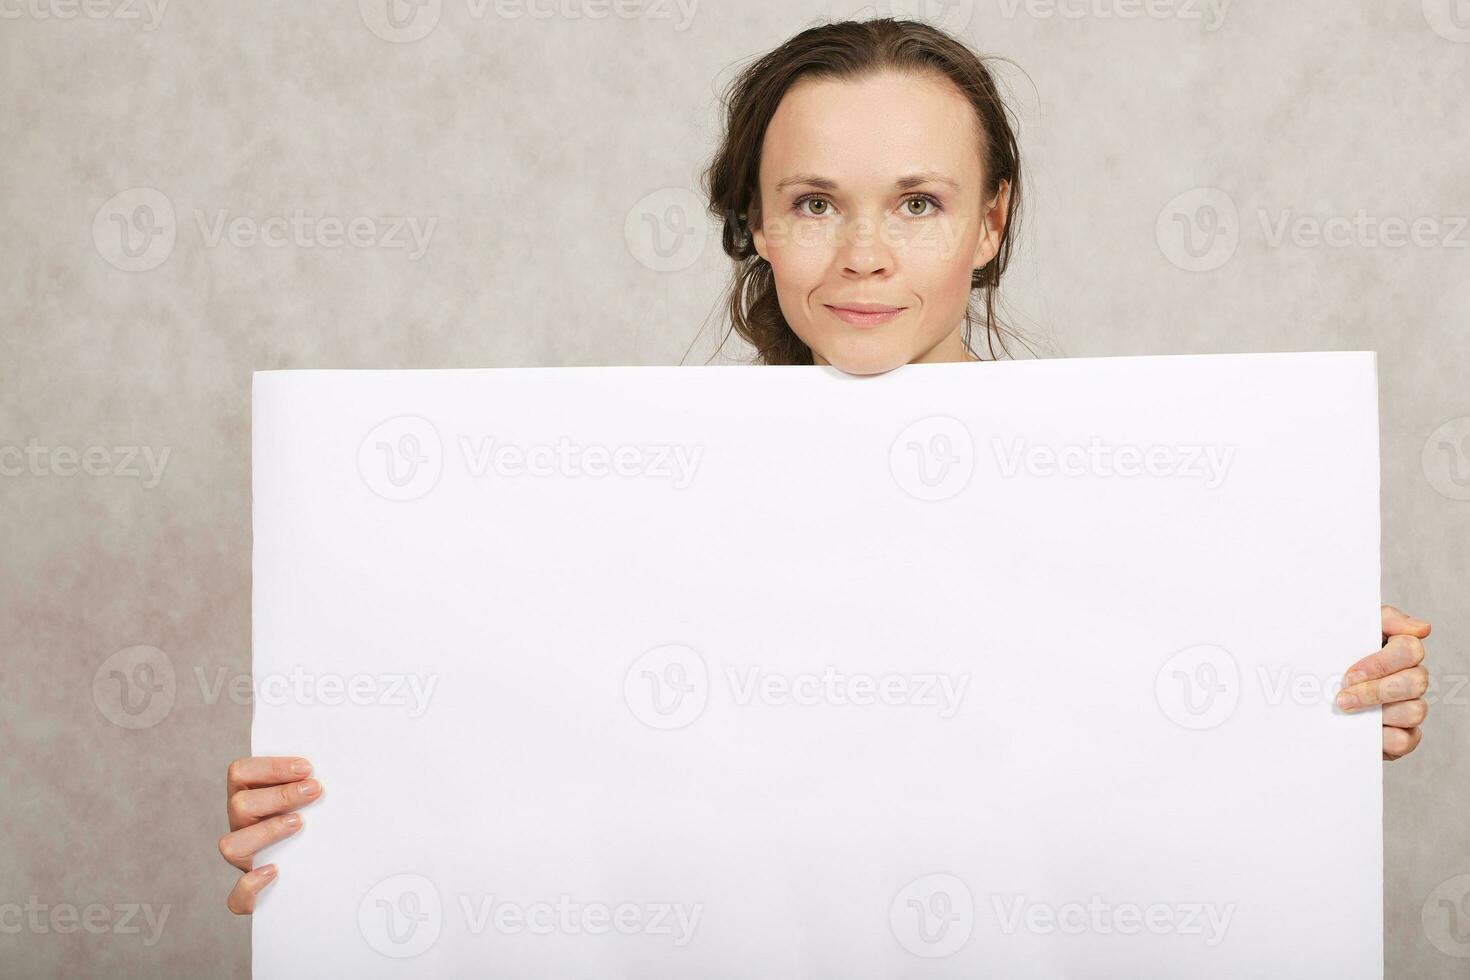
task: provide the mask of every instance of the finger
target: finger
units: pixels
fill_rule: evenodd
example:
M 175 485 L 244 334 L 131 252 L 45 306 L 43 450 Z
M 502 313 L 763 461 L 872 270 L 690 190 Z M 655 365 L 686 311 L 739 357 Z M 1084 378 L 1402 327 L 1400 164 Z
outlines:
M 298 808 L 320 798 L 322 790 L 319 780 L 307 779 L 298 782 L 258 789 L 241 790 L 229 798 L 227 809 L 231 829 L 236 830 L 277 813 Z
M 1427 717 L 1428 705 L 1423 698 L 1386 704 L 1382 711 L 1382 725 L 1407 729 L 1419 727 Z
M 1344 687 L 1349 687 L 1370 680 L 1380 678 L 1417 665 L 1424 659 L 1425 652 L 1421 640 L 1411 635 L 1393 635 L 1381 649 L 1364 657 L 1347 669 L 1344 678 Z
M 1383 732 L 1383 755 L 1386 759 L 1391 760 L 1399 758 L 1414 750 L 1422 739 L 1421 729 L 1417 728 L 1405 729 L 1390 727 L 1384 727 Z
M 1392 606 L 1382 605 L 1381 610 L 1382 633 L 1385 643 L 1390 636 L 1400 634 L 1410 634 L 1421 639 L 1429 635 L 1431 628 L 1429 623 L 1411 616 Z
M 225 860 L 243 871 L 249 871 L 253 863 L 253 857 L 262 848 L 297 832 L 302 824 L 302 816 L 293 812 L 260 821 L 248 826 L 223 835 L 218 842 L 219 851 Z
M 237 881 L 227 898 L 226 904 L 230 911 L 238 915 L 253 914 L 256 896 L 261 890 L 275 878 L 276 866 L 268 864 L 242 875 Z
M 270 786 L 299 780 L 312 773 L 312 765 L 307 759 L 296 757 L 249 757 L 233 760 L 227 770 L 227 798 L 243 789 Z
M 1367 706 L 1408 700 L 1421 697 L 1428 689 L 1428 672 L 1423 666 L 1417 666 L 1409 669 L 1400 671 L 1378 680 L 1373 680 L 1343 688 L 1337 696 L 1336 705 L 1343 710 L 1348 711 Z

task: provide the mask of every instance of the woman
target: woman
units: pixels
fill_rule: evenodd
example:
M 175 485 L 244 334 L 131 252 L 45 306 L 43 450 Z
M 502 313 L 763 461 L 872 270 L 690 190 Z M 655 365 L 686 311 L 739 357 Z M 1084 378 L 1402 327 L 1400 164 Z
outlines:
M 983 61 L 960 41 L 920 22 L 883 19 L 830 24 L 804 31 L 752 64 L 735 80 L 727 104 L 724 139 L 705 177 L 711 213 L 724 222 L 723 246 L 737 265 L 727 302 L 732 327 L 756 349 L 760 364 L 829 364 L 849 373 L 873 375 L 907 363 L 980 361 L 969 336 L 979 314 L 991 355 L 1005 332 L 995 318 L 994 297 L 1007 264 L 1022 204 L 1019 150 L 1009 114 Z M 256 851 L 300 830 L 300 809 L 323 792 L 305 759 L 254 757 L 233 761 L 227 774 L 229 832 L 218 841 L 221 854 L 242 873 L 226 902 L 235 913 L 251 913 L 257 895 L 277 874 L 273 864 L 251 869 Z M 1386 605 L 1381 610 L 1383 647 L 1348 666 L 1337 706 L 1349 711 L 1382 704 L 1382 759 L 1397 759 L 1418 746 L 1429 674 L 1420 663 L 1430 626 Z

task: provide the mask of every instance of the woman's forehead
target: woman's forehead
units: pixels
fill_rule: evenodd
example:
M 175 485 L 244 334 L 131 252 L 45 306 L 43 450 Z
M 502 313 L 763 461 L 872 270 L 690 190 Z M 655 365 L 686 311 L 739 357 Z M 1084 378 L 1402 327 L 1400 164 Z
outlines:
M 969 187 L 978 183 L 980 166 L 976 119 L 972 108 L 956 87 L 945 78 L 886 73 L 857 80 L 803 79 L 786 92 L 766 131 L 762 154 L 761 181 L 764 186 L 797 174 L 821 175 L 843 185 L 887 185 L 906 173 L 940 172 Z

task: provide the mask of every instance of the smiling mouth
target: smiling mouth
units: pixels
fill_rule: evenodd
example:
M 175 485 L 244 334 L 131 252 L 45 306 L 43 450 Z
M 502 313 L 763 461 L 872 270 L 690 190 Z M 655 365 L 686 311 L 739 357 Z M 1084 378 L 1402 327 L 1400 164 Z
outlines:
M 823 304 L 826 309 L 843 322 L 858 326 L 873 326 L 888 322 L 904 311 L 904 307 L 892 307 L 875 304 L 856 304 L 852 306 L 838 306 Z

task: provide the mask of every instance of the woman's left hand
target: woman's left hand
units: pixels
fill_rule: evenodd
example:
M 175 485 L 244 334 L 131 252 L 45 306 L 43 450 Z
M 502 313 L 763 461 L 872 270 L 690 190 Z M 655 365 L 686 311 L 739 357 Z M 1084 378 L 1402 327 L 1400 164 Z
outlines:
M 1428 671 L 1422 664 L 1424 650 L 1421 640 L 1430 634 L 1430 623 L 1414 618 L 1391 606 L 1381 606 L 1383 645 L 1380 650 L 1363 658 L 1347 669 L 1336 703 L 1342 710 L 1351 711 L 1377 704 L 1382 704 L 1382 757 L 1385 761 L 1397 759 L 1416 749 L 1422 737 L 1420 726 L 1427 714 L 1427 704 L 1423 697 L 1428 687 Z

